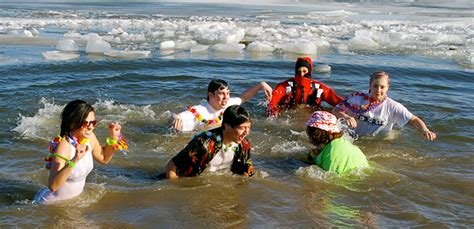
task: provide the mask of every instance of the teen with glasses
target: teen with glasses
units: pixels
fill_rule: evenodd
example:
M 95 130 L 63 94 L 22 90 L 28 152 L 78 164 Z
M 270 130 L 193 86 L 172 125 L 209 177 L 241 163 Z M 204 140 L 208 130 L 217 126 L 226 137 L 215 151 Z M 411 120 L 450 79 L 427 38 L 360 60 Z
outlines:
M 112 123 L 108 124 L 109 136 L 105 145 L 101 146 L 96 136 L 93 131 L 97 125 L 96 113 L 93 107 L 85 101 L 79 100 L 74 100 L 66 105 L 61 114 L 61 128 L 60 133 L 50 144 L 50 153 L 49 157 L 45 159 L 47 163 L 46 166 L 50 171 L 48 182 L 48 188 L 43 189 L 38 192 L 35 197 L 36 204 L 47 204 L 76 197 L 83 191 L 87 175 L 93 170 L 93 159 L 101 164 L 107 164 L 113 157 L 116 150 L 126 148 L 122 140 L 121 129 L 121 125 L 117 123 Z

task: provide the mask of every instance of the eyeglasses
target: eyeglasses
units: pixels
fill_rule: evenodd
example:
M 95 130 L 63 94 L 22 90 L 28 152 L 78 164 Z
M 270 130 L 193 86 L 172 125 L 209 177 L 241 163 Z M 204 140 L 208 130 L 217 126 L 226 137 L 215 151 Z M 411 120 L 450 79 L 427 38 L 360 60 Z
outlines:
M 85 128 L 91 127 L 95 128 L 98 122 L 97 120 L 87 121 L 87 120 L 82 123 L 82 127 Z

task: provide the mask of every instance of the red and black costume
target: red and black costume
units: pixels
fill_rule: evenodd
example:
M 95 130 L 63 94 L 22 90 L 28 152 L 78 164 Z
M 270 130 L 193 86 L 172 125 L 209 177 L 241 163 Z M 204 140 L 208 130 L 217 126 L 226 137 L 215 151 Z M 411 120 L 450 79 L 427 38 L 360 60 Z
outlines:
M 268 105 L 268 115 L 273 116 L 279 113 L 282 108 L 292 108 L 300 104 L 305 104 L 314 107 L 321 107 L 321 102 L 324 101 L 333 106 L 337 106 L 344 99 L 335 93 L 333 89 L 318 81 L 310 78 L 313 67 L 312 60 L 308 57 L 301 57 L 303 58 L 298 58 L 295 67 L 295 77 L 287 79 L 283 82 L 278 84 L 272 94 L 272 98 Z M 298 69 L 302 67 L 307 67 L 309 71 L 306 75 L 302 76 L 298 73 Z

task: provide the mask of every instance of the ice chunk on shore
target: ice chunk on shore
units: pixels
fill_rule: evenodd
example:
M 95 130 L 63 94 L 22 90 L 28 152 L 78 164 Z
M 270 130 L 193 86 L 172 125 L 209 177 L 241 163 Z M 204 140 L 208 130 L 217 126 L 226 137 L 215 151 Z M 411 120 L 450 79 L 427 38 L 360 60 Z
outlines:
M 204 52 L 208 50 L 209 46 L 205 45 L 196 45 L 192 47 L 191 47 L 190 51 L 191 53 L 195 53 Z
M 357 30 L 355 33 L 355 37 L 349 40 L 348 45 L 350 50 L 353 51 L 374 50 L 378 49 L 379 48 L 379 44 L 372 38 L 375 37 L 375 36 L 373 32 L 369 30 Z
M 105 52 L 104 51 L 104 55 L 116 58 L 132 59 L 136 59 L 149 58 L 151 53 L 151 51 L 128 51 L 114 50 L 110 50 Z
M 118 27 L 120 28 L 113 28 L 109 33 L 109 34 L 114 35 L 119 35 L 123 33 L 124 32 L 122 28 Z
M 69 32 L 67 33 L 66 33 L 62 36 L 65 38 L 74 38 L 78 39 L 82 37 L 80 33 L 74 32 Z
M 464 38 L 457 35 L 441 33 L 436 34 L 430 35 L 428 37 L 434 44 L 438 45 L 442 44 L 455 45 L 460 45 L 465 43 Z
M 34 36 L 38 36 L 40 34 L 38 30 L 36 28 L 32 28 L 31 31 L 32 35 Z
M 33 37 L 33 34 L 28 30 L 23 30 L 22 34 L 21 35 L 21 36 L 26 37 Z
M 48 60 L 64 61 L 65 60 L 77 59 L 81 56 L 79 54 L 69 53 L 64 53 L 60 51 L 47 51 L 42 53 L 43 57 Z
M 107 51 L 111 49 L 111 45 L 107 42 L 103 40 L 102 39 L 99 35 L 94 33 L 90 33 L 89 35 L 88 33 L 88 40 L 86 48 L 86 53 L 102 53 Z
M 160 45 L 160 50 L 173 50 L 175 47 L 175 42 L 173 41 L 163 41 L 165 42 L 161 42 Z
M 375 50 L 379 48 L 379 47 L 378 43 L 373 40 L 373 39 L 369 37 L 365 37 L 357 36 L 349 40 L 349 49 L 352 51 L 372 50 Z
M 192 49 L 190 48 L 194 46 L 198 43 L 197 42 L 193 40 L 190 40 L 186 41 L 177 41 L 175 44 L 175 49 L 180 50 L 187 50 Z
M 313 43 L 314 42 L 301 40 L 295 43 L 290 43 L 282 44 L 281 47 L 284 51 L 293 53 L 304 54 L 317 54 L 317 48 L 315 44 Z
M 70 39 L 62 39 L 58 41 L 56 48 L 61 51 L 77 51 L 78 49 L 78 47 L 74 40 Z
M 251 42 L 247 47 L 247 51 L 252 52 L 273 52 L 275 49 L 271 43 L 267 42 Z
M 245 46 L 244 44 L 224 44 L 220 43 L 220 44 L 213 45 L 212 48 L 214 51 L 223 52 L 236 52 L 241 53 Z

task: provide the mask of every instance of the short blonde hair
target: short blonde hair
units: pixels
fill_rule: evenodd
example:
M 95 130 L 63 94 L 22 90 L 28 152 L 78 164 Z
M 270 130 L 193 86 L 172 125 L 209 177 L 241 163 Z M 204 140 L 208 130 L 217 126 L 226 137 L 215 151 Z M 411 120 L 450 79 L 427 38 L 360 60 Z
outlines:
M 378 71 L 373 73 L 372 73 L 370 77 L 370 82 L 369 84 L 370 86 L 373 81 L 373 80 L 378 79 L 382 79 L 380 78 L 386 77 L 387 80 L 389 85 L 390 85 L 390 77 L 388 73 L 384 71 Z

